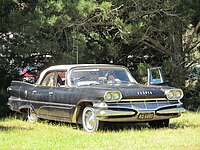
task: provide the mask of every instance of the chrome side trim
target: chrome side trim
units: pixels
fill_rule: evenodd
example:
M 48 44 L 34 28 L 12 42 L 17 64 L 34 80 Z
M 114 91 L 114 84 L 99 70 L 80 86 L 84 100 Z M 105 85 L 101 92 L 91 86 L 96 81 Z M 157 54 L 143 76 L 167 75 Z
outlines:
M 169 99 L 166 98 L 153 98 L 149 99 L 123 99 L 120 101 L 147 101 L 156 100 L 161 101 L 164 100 L 162 101 L 166 100 L 165 101 Z
M 52 105 L 65 106 L 71 107 L 75 107 L 76 105 L 67 104 L 61 103 L 55 103 L 51 102 L 39 101 L 28 100 L 17 98 L 19 99 L 8 99 L 11 101 L 16 101 L 25 102 L 36 103 L 41 104 Z
M 47 108 L 51 108 L 64 109 L 71 109 L 73 107 L 65 107 L 53 106 L 42 106 L 38 109 Z

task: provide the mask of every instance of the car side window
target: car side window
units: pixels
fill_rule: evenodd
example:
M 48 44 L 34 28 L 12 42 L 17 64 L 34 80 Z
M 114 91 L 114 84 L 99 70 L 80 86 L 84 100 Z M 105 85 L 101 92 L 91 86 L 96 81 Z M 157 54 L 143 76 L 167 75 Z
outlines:
M 48 72 L 42 81 L 41 84 L 43 86 L 47 86 L 52 87 L 50 86 L 55 86 L 56 81 L 55 80 L 55 72 L 49 72 L 49 74 Z
M 66 82 L 66 72 L 64 71 L 58 71 L 57 74 L 56 86 L 60 87 L 64 87 Z

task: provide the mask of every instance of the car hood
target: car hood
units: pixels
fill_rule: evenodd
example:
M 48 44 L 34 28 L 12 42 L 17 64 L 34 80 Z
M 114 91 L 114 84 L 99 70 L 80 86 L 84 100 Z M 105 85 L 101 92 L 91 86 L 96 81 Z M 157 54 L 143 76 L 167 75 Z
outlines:
M 149 86 L 138 84 L 104 84 L 106 85 L 101 85 L 83 86 L 78 87 L 82 89 L 88 88 L 86 89 L 90 89 L 90 93 L 93 95 L 92 93 L 94 93 L 98 95 L 97 93 L 99 93 L 103 94 L 107 91 L 120 91 L 122 94 L 123 99 L 138 98 L 162 98 L 166 97 L 165 94 L 165 90 L 169 89 L 171 87 L 165 86 Z

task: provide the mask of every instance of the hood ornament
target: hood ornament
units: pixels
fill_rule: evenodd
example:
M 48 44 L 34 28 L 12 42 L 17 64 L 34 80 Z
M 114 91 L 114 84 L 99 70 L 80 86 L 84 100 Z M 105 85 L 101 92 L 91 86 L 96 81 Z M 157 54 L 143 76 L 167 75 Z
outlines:
M 139 95 L 152 95 L 154 93 L 151 91 L 140 91 L 136 93 Z

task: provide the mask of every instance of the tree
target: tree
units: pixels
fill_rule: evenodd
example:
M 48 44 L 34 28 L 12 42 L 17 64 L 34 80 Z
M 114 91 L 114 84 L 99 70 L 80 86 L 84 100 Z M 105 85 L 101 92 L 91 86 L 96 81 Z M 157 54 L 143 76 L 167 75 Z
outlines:
M 53 56 L 54 60 L 53 64 L 74 63 L 111 63 L 128 65 L 126 63 L 147 63 L 155 65 L 161 65 L 165 59 L 170 59 L 173 64 L 182 68 L 192 59 L 187 58 L 191 52 L 198 49 L 199 39 L 199 25 L 198 21 L 199 3 L 197 0 L 193 1 L 185 1 L 177 0 L 173 1 L 137 0 L 129 0 L 123 1 L 119 0 L 107 1 L 78 0 L 74 1 L 52 0 L 47 1 L 45 0 L 1 0 L 0 8 L 2 17 L 0 29 L 1 53 L 7 65 L 11 62 L 18 65 L 25 59 L 26 61 L 33 53 L 48 54 Z M 195 31 L 187 35 L 190 23 Z M 186 39 L 183 35 L 186 35 Z

